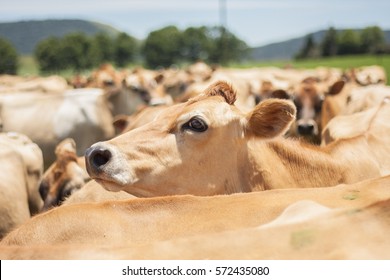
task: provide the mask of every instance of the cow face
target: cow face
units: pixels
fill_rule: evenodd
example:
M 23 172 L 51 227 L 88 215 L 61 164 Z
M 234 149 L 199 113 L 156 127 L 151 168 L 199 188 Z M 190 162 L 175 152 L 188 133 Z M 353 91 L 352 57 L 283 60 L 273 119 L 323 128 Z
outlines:
M 164 87 L 161 83 L 164 77 L 162 73 L 157 73 L 153 71 L 144 69 L 135 69 L 132 73 L 127 76 L 124 81 L 124 86 L 134 94 L 140 97 L 145 104 L 152 105 L 167 104 L 169 105 L 173 103 L 172 97 L 165 92 Z
M 325 92 L 325 85 L 320 83 L 316 80 L 311 78 L 307 78 L 300 83 L 297 87 L 293 98 L 297 109 L 297 116 L 296 121 L 289 131 L 289 135 L 292 136 L 302 138 L 307 141 L 313 143 L 318 144 L 320 143 L 321 125 L 321 110 Z
M 57 146 L 56 151 L 57 160 L 46 170 L 43 176 L 39 187 L 39 191 L 44 202 L 43 211 L 55 206 L 61 205 L 64 200 L 74 192 L 81 188 L 85 183 L 88 178 L 87 174 L 77 162 L 76 147 L 73 139 L 65 139 Z
M 152 196 L 181 194 L 210 195 L 234 192 L 240 180 L 242 166 L 248 156 L 246 151 L 248 139 L 255 137 L 266 139 L 272 138 L 284 133 L 294 119 L 295 108 L 291 102 L 283 100 L 270 99 L 258 105 L 253 111 L 246 115 L 239 111 L 233 104 L 236 98 L 234 90 L 227 84 L 223 82 L 219 82 L 209 87 L 204 93 L 185 103 L 174 105 L 159 114 L 158 118 L 143 126 L 123 134 L 109 141 L 96 143 L 86 151 L 86 168 L 92 178 L 109 190 L 115 191 L 124 190 L 136 196 Z

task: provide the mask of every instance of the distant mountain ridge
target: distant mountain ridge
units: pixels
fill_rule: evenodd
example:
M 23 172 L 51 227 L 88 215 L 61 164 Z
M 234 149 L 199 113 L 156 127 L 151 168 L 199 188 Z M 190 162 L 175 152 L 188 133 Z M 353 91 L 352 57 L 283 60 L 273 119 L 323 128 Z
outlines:
M 0 24 L 0 36 L 6 39 L 13 44 L 19 54 L 32 54 L 37 43 L 51 36 L 60 37 L 73 32 L 82 32 L 88 35 L 93 35 L 97 33 L 103 32 L 113 36 L 121 32 L 110 26 L 96 22 L 74 19 L 67 19 L 65 20 L 37 20 L 1 23 Z
M 303 36 L 299 37 L 280 42 L 265 45 L 259 47 L 251 48 L 250 53 L 250 59 L 255 61 L 276 60 L 288 60 L 293 58 L 294 56 L 302 47 L 308 34 L 306 34 Z M 328 30 L 321 30 L 310 34 L 312 34 L 314 42 L 318 43 L 322 41 L 327 31 Z M 384 32 L 386 43 L 390 43 L 390 30 L 388 30 Z M 337 30 L 338 32 L 343 30 Z
M 14 22 L 0 23 L 0 36 L 11 42 L 17 50 L 19 54 L 32 54 L 37 43 L 51 36 L 62 37 L 67 34 L 75 32 L 82 32 L 88 35 L 94 35 L 101 32 L 114 36 L 123 31 L 116 29 L 108 25 L 91 21 L 75 19 L 65 19 L 61 20 L 35 20 Z M 276 60 L 290 60 L 300 50 L 303 45 L 308 34 L 303 36 L 258 47 L 250 48 L 250 59 L 255 61 Z M 316 43 L 320 42 L 328 30 L 321 30 L 316 32 L 312 32 L 313 38 Z M 386 40 L 390 44 L 390 30 L 384 31 Z

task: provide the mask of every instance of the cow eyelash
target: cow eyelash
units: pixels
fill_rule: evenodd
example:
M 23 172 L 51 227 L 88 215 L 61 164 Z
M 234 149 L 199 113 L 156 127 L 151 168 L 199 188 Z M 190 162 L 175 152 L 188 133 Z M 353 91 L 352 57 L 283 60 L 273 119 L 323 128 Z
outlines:
M 193 117 L 186 123 L 182 126 L 182 130 L 191 130 L 195 132 L 203 132 L 207 130 L 208 128 L 208 126 L 204 120 L 199 117 Z

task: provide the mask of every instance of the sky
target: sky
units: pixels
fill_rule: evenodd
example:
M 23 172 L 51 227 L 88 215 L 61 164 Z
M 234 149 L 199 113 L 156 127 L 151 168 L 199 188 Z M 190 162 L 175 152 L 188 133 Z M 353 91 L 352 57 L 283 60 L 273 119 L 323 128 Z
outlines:
M 212 26 L 223 24 L 238 37 L 243 40 L 250 46 L 255 47 L 298 37 L 313 32 L 331 27 L 340 28 L 363 28 L 369 26 L 376 25 L 385 30 L 390 30 L 390 0 L 228 0 L 96 0 L 0 0 L 0 22 L 11 22 L 23 20 L 60 19 L 82 19 L 95 21 L 110 25 L 139 39 L 145 39 L 150 31 L 159 29 L 168 25 L 175 25 L 182 30 L 191 26 L 198 27 L 203 25 Z

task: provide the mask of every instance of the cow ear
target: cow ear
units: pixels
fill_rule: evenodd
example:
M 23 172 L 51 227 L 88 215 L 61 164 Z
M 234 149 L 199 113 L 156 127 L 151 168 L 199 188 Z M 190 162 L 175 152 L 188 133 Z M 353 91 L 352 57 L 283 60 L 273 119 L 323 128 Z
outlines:
M 164 75 L 163 73 L 159 73 L 155 75 L 154 80 L 158 83 L 156 84 L 160 84 L 164 79 Z
M 222 81 L 219 81 L 211 85 L 205 90 L 204 94 L 208 96 L 222 96 L 228 104 L 233 105 L 236 100 L 236 92 L 231 85 L 226 82 Z
M 56 146 L 55 153 L 58 159 L 61 155 L 62 155 L 66 153 L 76 154 L 76 144 L 73 138 L 67 138 L 63 140 Z
M 246 129 L 247 133 L 258 137 L 267 138 L 273 138 L 277 136 L 282 135 L 287 131 L 292 123 L 295 119 L 296 112 L 296 108 L 292 102 L 287 100 L 277 99 L 272 98 L 263 101 L 256 106 L 253 111 L 248 114 L 246 119 L 248 120 Z
M 129 123 L 129 119 L 128 115 L 124 115 L 120 114 L 120 115 L 115 116 L 113 121 L 113 125 L 115 129 L 115 133 L 118 134 L 124 133 L 123 132 L 128 125 Z
M 344 87 L 345 83 L 344 81 L 340 80 L 338 81 L 337 81 L 332 85 L 330 86 L 327 94 L 330 95 L 336 95 L 340 93 Z
M 291 96 L 284 90 L 280 89 L 276 90 L 274 90 L 271 95 L 272 98 L 285 99 L 289 100 Z

